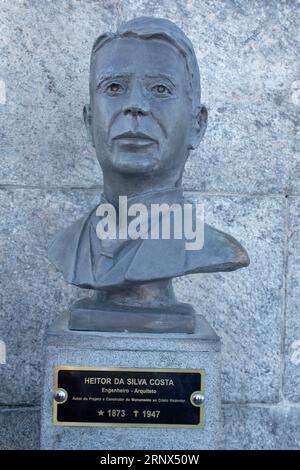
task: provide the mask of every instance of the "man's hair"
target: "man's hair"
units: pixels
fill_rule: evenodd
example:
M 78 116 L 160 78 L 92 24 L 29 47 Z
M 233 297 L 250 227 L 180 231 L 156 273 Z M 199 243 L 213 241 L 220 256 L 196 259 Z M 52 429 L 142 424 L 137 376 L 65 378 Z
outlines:
M 95 58 L 96 52 L 105 44 L 117 38 L 139 38 L 147 40 L 152 39 L 158 39 L 167 42 L 176 48 L 183 57 L 185 62 L 189 79 L 189 85 L 188 95 L 191 101 L 193 114 L 196 118 L 200 108 L 201 93 L 200 80 L 200 74 L 197 60 L 192 43 L 180 28 L 175 24 L 169 20 L 161 18 L 149 17 L 144 16 L 133 19 L 125 23 L 121 24 L 116 33 L 108 32 L 104 33 L 97 38 L 94 43 L 92 48 L 90 66 L 90 96 L 92 96 L 92 88 L 94 72 Z

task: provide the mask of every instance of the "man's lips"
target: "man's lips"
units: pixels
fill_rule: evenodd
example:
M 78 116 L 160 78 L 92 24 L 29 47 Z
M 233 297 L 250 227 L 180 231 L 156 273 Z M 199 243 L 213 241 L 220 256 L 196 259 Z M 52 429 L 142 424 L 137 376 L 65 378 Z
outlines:
M 118 141 L 122 147 L 125 147 L 126 149 L 143 148 L 148 147 L 152 145 L 157 142 L 156 140 L 146 134 L 145 134 L 141 132 L 134 132 L 130 131 L 119 135 L 113 138 L 113 141 Z
M 130 131 L 121 134 L 113 138 L 113 140 L 122 140 L 131 141 L 133 140 L 139 142 L 146 142 L 144 141 L 151 142 L 156 142 L 156 140 L 146 134 L 141 132 L 136 132 Z

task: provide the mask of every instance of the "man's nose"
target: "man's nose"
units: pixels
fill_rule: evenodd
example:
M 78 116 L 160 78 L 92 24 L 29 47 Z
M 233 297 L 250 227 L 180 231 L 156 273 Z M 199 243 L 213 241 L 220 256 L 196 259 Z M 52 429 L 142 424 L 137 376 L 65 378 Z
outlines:
M 138 82 L 133 82 L 128 99 L 126 103 L 123 107 L 123 111 L 125 115 L 131 114 L 133 116 L 138 116 L 147 115 L 149 112 L 149 104 L 146 98 L 143 93 L 142 84 Z

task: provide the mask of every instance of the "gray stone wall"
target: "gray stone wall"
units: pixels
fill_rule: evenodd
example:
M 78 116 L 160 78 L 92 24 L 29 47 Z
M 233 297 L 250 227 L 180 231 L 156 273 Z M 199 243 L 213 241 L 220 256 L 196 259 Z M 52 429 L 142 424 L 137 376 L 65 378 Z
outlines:
M 223 447 L 233 449 L 259 449 L 300 448 L 300 219 L 300 162 L 298 157 L 296 128 L 300 101 L 300 78 L 297 74 L 297 0 L 267 0 L 2 0 L 0 7 L 0 156 L 0 187 L 1 213 L 0 247 L 0 449 L 38 448 L 42 337 L 46 327 L 83 291 L 67 285 L 47 259 L 46 248 L 53 234 L 95 205 L 99 199 L 102 177 L 92 149 L 87 145 L 81 114 L 83 104 L 88 101 L 88 72 L 90 48 L 95 37 L 103 31 L 114 30 L 121 21 L 143 14 L 166 17 L 178 23 L 193 41 L 202 72 L 203 99 L 210 113 L 207 134 L 199 150 L 190 156 L 184 179 L 184 188 L 190 196 L 205 203 L 206 221 L 240 239 L 250 254 L 250 268 L 238 272 L 189 276 L 175 281 L 179 298 L 193 303 L 215 328 L 223 342 L 222 388 L 223 406 Z

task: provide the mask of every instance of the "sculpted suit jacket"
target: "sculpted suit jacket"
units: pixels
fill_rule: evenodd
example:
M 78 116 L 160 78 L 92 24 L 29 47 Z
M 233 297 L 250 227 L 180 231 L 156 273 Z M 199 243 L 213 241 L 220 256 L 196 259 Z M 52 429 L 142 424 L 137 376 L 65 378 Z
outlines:
M 204 273 L 222 271 L 232 271 L 248 265 L 249 261 L 247 253 L 240 243 L 231 236 L 214 228 L 206 223 L 204 227 L 204 246 L 199 250 L 185 250 L 186 239 L 156 240 L 152 239 L 122 240 L 100 240 L 96 233 L 96 226 L 100 219 L 96 214 L 96 206 L 92 211 L 58 234 L 49 247 L 49 258 L 62 273 L 67 282 L 84 288 L 101 289 L 124 286 L 134 283 L 145 283 L 151 281 L 170 278 L 192 273 Z M 162 191 L 147 193 L 128 199 L 129 202 L 138 202 L 146 205 L 165 202 L 169 204 L 184 202 L 181 189 L 172 188 Z

